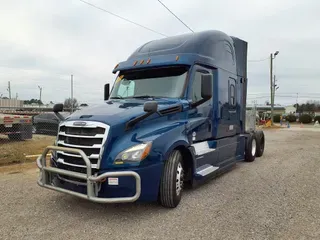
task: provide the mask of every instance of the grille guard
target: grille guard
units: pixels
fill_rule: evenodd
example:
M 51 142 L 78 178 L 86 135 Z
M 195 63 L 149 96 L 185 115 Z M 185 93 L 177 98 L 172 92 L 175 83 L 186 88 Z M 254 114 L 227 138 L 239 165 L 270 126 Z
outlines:
M 78 149 L 55 146 L 47 146 L 40 157 L 37 158 L 37 165 L 40 170 L 40 174 L 39 178 L 37 182 L 39 186 L 60 192 L 65 193 L 84 199 L 99 203 L 120 203 L 133 202 L 137 200 L 140 196 L 141 192 L 141 180 L 140 175 L 133 171 L 127 171 L 107 172 L 97 176 L 92 176 L 91 162 L 82 150 Z M 136 192 L 134 196 L 130 197 L 109 198 L 105 198 L 97 197 L 94 190 L 98 187 L 97 184 L 108 177 L 120 177 L 122 176 L 133 176 L 136 181 Z M 87 174 L 60 169 L 55 167 L 46 167 L 46 156 L 50 150 L 64 151 L 66 152 L 75 153 L 80 155 L 84 161 L 87 169 Z M 84 194 L 69 190 L 59 187 L 53 185 L 52 180 L 52 173 L 68 176 L 84 180 L 86 180 L 87 184 L 87 194 Z

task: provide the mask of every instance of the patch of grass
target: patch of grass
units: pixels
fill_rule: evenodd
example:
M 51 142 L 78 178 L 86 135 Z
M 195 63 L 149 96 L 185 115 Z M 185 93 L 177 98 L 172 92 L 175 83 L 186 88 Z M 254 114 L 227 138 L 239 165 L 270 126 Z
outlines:
M 33 135 L 33 139 L 22 141 L 13 141 L 9 140 L 7 136 L 0 135 L 0 144 L 1 148 L 0 155 L 0 166 L 18 163 L 22 163 L 30 161 L 34 161 L 34 158 L 26 158 L 27 155 L 35 155 L 42 154 L 43 150 L 49 145 L 53 145 L 56 136 L 37 135 Z

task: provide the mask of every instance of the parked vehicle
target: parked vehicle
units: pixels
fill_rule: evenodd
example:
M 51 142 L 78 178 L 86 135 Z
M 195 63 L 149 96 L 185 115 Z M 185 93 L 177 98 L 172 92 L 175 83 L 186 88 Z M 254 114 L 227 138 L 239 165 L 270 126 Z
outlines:
M 40 114 L 33 117 L 33 128 L 32 130 L 34 134 L 43 133 L 57 135 L 59 126 L 60 120 L 53 112 L 43 112 L 45 113 L 40 113 Z M 68 112 L 62 112 L 61 114 L 65 117 L 69 116 L 71 114 Z
M 244 160 L 250 162 L 263 155 L 265 138 L 262 131 L 246 131 L 247 51 L 247 42 L 219 31 L 205 31 L 197 33 L 186 34 L 149 42 L 141 46 L 125 61 L 120 63 L 113 69 L 113 73 L 119 73 L 109 95 L 109 84 L 105 85 L 105 102 L 100 105 L 87 107 L 71 115 L 60 124 L 55 146 L 48 146 L 42 156 L 52 151 L 50 166 L 46 166 L 45 157 L 39 157 L 36 162 L 41 171 L 38 182 L 40 186 L 96 202 L 105 203 L 144 201 L 159 201 L 163 206 L 173 208 L 179 204 L 185 184 L 195 186 L 230 169 L 236 162 Z M 62 119 L 60 113 L 63 109 L 63 104 L 54 105 L 55 114 Z
M 5 114 L 0 114 L 0 134 L 5 135 L 7 135 L 10 140 L 14 140 L 19 141 L 23 140 L 32 139 L 32 117 L 30 116 L 13 115 Z

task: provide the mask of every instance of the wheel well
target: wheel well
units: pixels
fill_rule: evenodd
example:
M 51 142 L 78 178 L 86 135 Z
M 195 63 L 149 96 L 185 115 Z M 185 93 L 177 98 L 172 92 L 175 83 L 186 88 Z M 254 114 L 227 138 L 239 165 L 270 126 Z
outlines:
M 190 181 L 192 180 L 193 170 L 193 160 L 192 155 L 188 148 L 187 148 L 184 146 L 179 146 L 175 148 L 175 150 L 179 150 L 182 155 L 183 162 L 183 166 L 185 173 L 185 181 L 189 182 Z

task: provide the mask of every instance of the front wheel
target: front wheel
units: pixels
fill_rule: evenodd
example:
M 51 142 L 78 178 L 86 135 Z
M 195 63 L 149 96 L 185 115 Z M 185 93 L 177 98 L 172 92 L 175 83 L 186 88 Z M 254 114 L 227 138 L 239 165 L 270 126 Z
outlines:
M 170 155 L 165 164 L 160 185 L 160 192 L 159 199 L 162 206 L 170 208 L 175 208 L 180 203 L 182 194 L 184 175 L 184 171 L 182 161 L 182 156 L 179 150 L 174 150 Z

